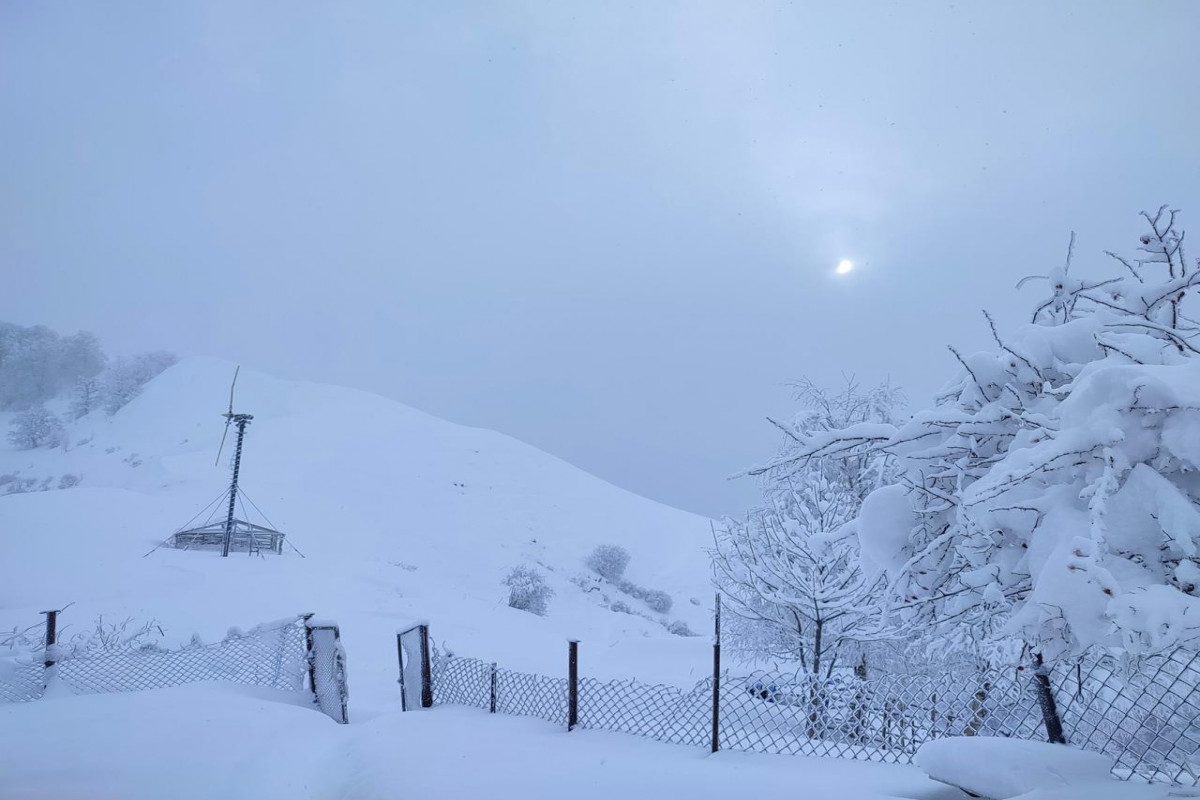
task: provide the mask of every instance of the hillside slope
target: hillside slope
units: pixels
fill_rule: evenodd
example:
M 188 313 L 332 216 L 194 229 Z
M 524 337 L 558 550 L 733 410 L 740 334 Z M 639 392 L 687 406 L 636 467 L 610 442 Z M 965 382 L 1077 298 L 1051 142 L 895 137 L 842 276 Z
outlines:
M 72 424 L 68 450 L 0 451 L 0 472 L 57 486 L 63 475 L 81 476 L 78 488 L 0 495 L 0 629 L 32 624 L 40 610 L 74 603 L 62 620 L 80 630 L 99 616 L 158 620 L 174 644 L 197 632 L 208 640 L 227 629 L 309 610 L 342 623 L 357 697 L 393 693 L 394 629 L 415 617 L 430 619 L 436 640 L 470 654 L 527 669 L 559 670 L 567 637 L 581 638 L 590 673 L 685 682 L 704 673 L 706 638 L 672 636 L 660 623 L 682 621 L 697 631 L 708 631 L 708 520 L 630 494 L 522 443 L 490 431 L 460 427 L 378 396 L 348 389 L 279 380 L 242 370 L 235 409 L 251 413 L 241 480 L 248 495 L 305 556 L 231 556 L 153 548 L 222 493 L 228 482 L 228 464 L 215 465 L 233 364 L 213 359 L 189 359 L 166 371 L 115 416 L 92 415 Z M 633 556 L 626 576 L 640 585 L 669 592 L 675 605 L 665 617 L 603 585 L 580 586 L 586 553 L 600 543 L 619 543 Z M 544 618 L 508 608 L 502 578 L 519 562 L 538 566 L 556 593 Z M 637 614 L 617 613 L 605 607 L 603 595 L 624 599 Z

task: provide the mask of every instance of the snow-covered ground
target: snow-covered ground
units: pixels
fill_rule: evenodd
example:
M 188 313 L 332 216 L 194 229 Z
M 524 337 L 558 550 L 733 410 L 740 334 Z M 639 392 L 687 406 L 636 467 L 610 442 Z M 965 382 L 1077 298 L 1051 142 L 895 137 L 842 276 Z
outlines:
M 242 484 L 249 496 L 303 553 L 259 558 L 152 549 L 226 489 L 231 441 L 215 466 L 233 364 L 211 359 L 190 359 L 151 382 L 140 396 L 110 419 L 101 412 L 72 423 L 69 450 L 0 451 L 0 473 L 58 483 L 62 475 L 81 475 L 79 488 L 0 496 L 0 564 L 11 565 L 0 584 L 0 629 L 34 625 L 39 611 L 74 603 L 61 618 L 69 633 L 87 627 L 95 618 L 157 620 L 167 633 L 166 645 L 181 643 L 197 632 L 206 640 L 218 638 L 228 629 L 309 611 L 341 623 L 354 682 L 353 702 L 361 714 L 394 699 L 394 631 L 413 618 L 429 619 L 435 639 L 461 652 L 525 670 L 562 671 L 566 637 L 581 638 L 588 674 L 690 684 L 707 672 L 707 638 L 672 636 L 661 623 L 681 621 L 700 633 L 710 627 L 709 521 L 623 491 L 527 445 L 489 431 L 460 427 L 377 396 L 348 389 L 280 381 L 242 369 L 237 387 L 236 410 L 253 413 L 242 466 Z M 621 544 L 632 556 L 626 576 L 641 586 L 667 591 L 675 602 L 665 616 L 607 586 L 580 587 L 572 579 L 593 578 L 582 562 L 601 543 Z M 555 592 L 545 618 L 508 608 L 503 576 L 521 562 L 537 567 Z M 604 606 L 603 595 L 625 601 L 637 614 L 616 613 Z
M 714 757 L 700 750 L 598 731 L 567 731 L 539 720 L 490 715 L 471 709 L 444 707 L 418 713 L 386 715 L 350 726 L 338 726 L 324 716 L 288 703 L 288 696 L 253 690 L 197 685 L 135 694 L 62 698 L 20 706 L 0 706 L 0 799 L 5 800 L 177 800 L 221 798 L 240 800 L 340 798 L 347 800 L 392 800 L 398 797 L 611 800 L 615 798 L 835 798 L 839 800 L 890 798 L 945 800 L 962 797 L 957 790 L 935 784 L 914 768 L 804 758 L 722 753 Z
M 0 450 L 0 473 L 55 486 L 65 474 L 81 477 L 77 488 L 0 495 L 0 630 L 36 625 L 40 611 L 70 604 L 60 619 L 65 639 L 92 626 L 97 617 L 159 622 L 167 647 L 306 611 L 340 622 L 348 658 L 351 725 L 340 726 L 288 694 L 210 683 L 122 695 L 48 696 L 38 702 L 0 705 L 0 800 L 140 798 L 305 798 L 483 797 L 509 798 L 718 797 L 948 800 L 964 796 L 911 768 L 793 757 L 719 753 L 596 731 L 567 732 L 547 723 L 446 706 L 407 715 L 399 713 L 394 633 L 414 619 L 428 619 L 438 645 L 519 670 L 564 674 L 567 638 L 580 638 L 582 675 L 691 685 L 709 673 L 709 638 L 673 635 L 666 625 L 681 622 L 706 635 L 710 614 L 709 521 L 627 493 L 524 444 L 494 433 L 457 426 L 373 395 L 339 388 L 285 382 L 242 371 L 235 410 L 253 413 L 241 477 L 249 495 L 304 554 L 256 557 L 154 548 L 226 488 L 228 465 L 214 465 L 233 364 L 194 358 L 169 369 L 112 419 L 97 413 L 71 424 L 68 449 Z M 627 578 L 673 597 L 671 612 L 663 615 L 590 575 L 583 561 L 596 544 L 619 544 L 632 555 Z M 540 569 L 555 592 L 545 618 L 508 608 L 502 579 L 522 562 Z M 636 613 L 619 613 L 606 607 L 619 599 Z

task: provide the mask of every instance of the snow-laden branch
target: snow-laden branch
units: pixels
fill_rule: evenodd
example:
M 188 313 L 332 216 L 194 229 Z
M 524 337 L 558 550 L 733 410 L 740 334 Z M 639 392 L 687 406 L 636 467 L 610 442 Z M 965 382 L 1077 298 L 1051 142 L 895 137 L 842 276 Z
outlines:
M 934 407 L 919 411 L 902 425 L 863 420 L 834 429 L 790 430 L 789 445 L 773 460 L 749 473 L 770 478 L 801 474 L 813 464 L 887 457 L 893 469 L 888 484 L 868 495 L 852 523 L 865 571 L 870 564 L 888 583 L 883 612 L 944 631 L 1019 638 L 1049 657 L 1097 645 L 1143 652 L 1200 640 L 1200 411 L 1200 328 L 1185 309 L 1200 282 L 1200 270 L 1185 261 L 1176 213 L 1164 207 L 1146 217 L 1152 232 L 1142 238 L 1139 259 L 1117 258 L 1125 273 L 1115 278 L 1080 278 L 1067 265 L 1044 276 L 1051 297 L 1037 304 L 1031 323 L 1002 335 L 992 317 L 986 317 L 996 348 L 975 354 L 951 349 L 960 371 Z M 768 582 L 791 576 L 763 573 Z

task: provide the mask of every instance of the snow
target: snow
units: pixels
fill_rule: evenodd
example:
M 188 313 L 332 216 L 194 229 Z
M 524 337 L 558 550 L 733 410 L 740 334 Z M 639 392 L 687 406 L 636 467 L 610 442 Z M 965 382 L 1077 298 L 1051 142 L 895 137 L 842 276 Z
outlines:
M 339 726 L 292 694 L 213 683 L 110 695 L 73 696 L 60 692 L 34 703 L 0 705 L 0 800 L 55 798 L 389 798 L 398 796 L 527 798 L 714 797 L 960 798 L 960 791 L 931 781 L 914 768 L 835 760 L 719 753 L 598 731 L 567 732 L 547 723 L 451 707 L 401 714 L 395 632 L 427 619 L 437 647 L 518 670 L 560 676 L 566 671 L 566 640 L 579 639 L 582 676 L 692 686 L 712 668 L 709 638 L 672 636 L 665 624 L 680 620 L 699 633 L 711 630 L 710 521 L 632 495 L 521 443 L 494 433 L 457 426 L 376 396 L 339 388 L 281 381 L 243 370 L 235 410 L 253 413 L 241 473 L 246 491 L 304 554 L 250 558 L 153 548 L 227 486 L 227 465 L 214 466 L 232 363 L 193 358 L 168 369 L 111 419 L 96 413 L 68 425 L 68 449 L 0 450 L 0 473 L 39 479 L 81 474 L 78 488 L 0 496 L 0 563 L 9 567 L 0 582 L 0 631 L 37 625 L 45 608 L 65 608 L 58 621 L 63 638 L 87 632 L 98 617 L 158 622 L 167 647 L 309 612 L 339 624 L 350 676 L 350 726 Z M 645 589 L 666 591 L 675 603 L 664 616 L 588 572 L 584 559 L 600 544 L 617 544 L 632 555 L 625 577 Z M 536 568 L 555 592 L 544 618 L 510 608 L 502 578 L 519 563 Z M 897 545 L 906 502 L 898 493 L 874 507 L 879 552 Z M 1051 545 L 1038 558 L 1083 558 Z M 606 607 L 619 599 L 638 613 L 616 613 Z M 1191 522 L 1179 511 L 1180 531 Z
M 861 547 L 863 560 L 866 564 L 886 570 L 894 570 L 900 568 L 906 560 L 906 550 L 912 526 L 912 510 L 905 486 L 895 485 L 881 488 L 869 495 L 863 503 L 857 520 L 853 523 Z
M 1085 783 L 1095 784 L 1111 781 L 1110 774 L 1113 763 L 1109 756 L 1044 742 L 996 737 L 950 737 L 925 743 L 917 752 L 915 763 L 932 778 L 992 800 L 1004 800 L 1021 796 L 1038 789 L 1048 789 Z
M 242 465 L 242 485 L 250 497 L 303 553 L 255 558 L 159 549 L 142 557 L 227 488 L 228 464 L 214 466 L 234 364 L 204 358 L 184 360 L 149 383 L 141 394 L 111 418 L 93 414 L 70 426 L 70 450 L 0 451 L 0 472 L 32 477 L 84 476 L 75 489 L 0 496 L 0 563 L 22 565 L 0 581 L 0 630 L 37 624 L 40 610 L 73 604 L 60 618 L 66 637 L 88 628 L 97 617 L 159 621 L 169 646 L 184 644 L 196 632 L 205 640 L 219 639 L 232 624 L 247 628 L 263 621 L 312 611 L 341 625 L 353 683 L 352 703 L 395 701 L 395 631 L 414 619 L 428 619 L 437 646 L 521 670 L 559 673 L 565 663 L 564 638 L 579 638 L 587 674 L 603 678 L 631 677 L 690 686 L 708 672 L 707 640 L 670 635 L 663 623 L 680 620 L 697 632 L 710 628 L 709 520 L 632 495 L 522 443 L 496 433 L 454 425 L 384 398 L 350 389 L 282 381 L 243 368 L 237 383 L 236 410 L 252 413 Z M 598 544 L 619 544 L 632 555 L 626 576 L 641 586 L 668 592 L 675 602 L 666 616 L 613 589 L 586 591 L 573 581 L 591 575 L 583 561 Z M 503 578 L 518 563 L 537 568 L 555 592 L 545 618 L 508 608 Z M 605 607 L 603 595 L 626 602 L 636 614 L 616 613 Z
M 723 753 L 713 756 L 700 749 L 662 744 L 619 734 L 581 730 L 570 732 L 539 720 L 492 715 L 472 709 L 440 707 L 427 711 L 381 715 L 361 723 L 343 727 L 275 692 L 203 685 L 147 692 L 67 698 L 35 704 L 0 706 L 0 797 L 4 800 L 158 800 L 162 798 L 248 800 L 327 798 L 390 800 L 395 797 L 608 800 L 615 798 L 752 798 L 836 797 L 842 800 L 906 797 L 927 800 L 957 800 L 961 793 L 928 780 L 916 768 L 797 757 Z

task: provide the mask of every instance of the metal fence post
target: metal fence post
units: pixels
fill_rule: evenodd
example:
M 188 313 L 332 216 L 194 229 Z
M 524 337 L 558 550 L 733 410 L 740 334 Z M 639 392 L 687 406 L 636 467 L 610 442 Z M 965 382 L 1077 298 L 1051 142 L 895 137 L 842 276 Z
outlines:
M 1035 668 L 1034 673 L 1039 706 L 1049 742 L 1059 744 L 1066 744 L 1062 721 L 1057 708 L 1050 681 L 1050 668 L 1044 664 L 1041 654 L 1037 653 L 1035 657 Z
M 574 730 L 578 723 L 578 640 L 569 640 L 568 676 L 568 731 Z
M 45 630 L 45 655 L 43 681 L 43 691 L 49 688 L 52 667 L 57 663 L 55 654 L 57 639 L 57 617 L 61 610 L 50 610 L 42 612 L 46 617 Z
M 57 616 L 61 610 L 50 610 L 42 612 L 46 617 L 45 630 L 45 657 L 44 668 L 48 670 L 55 665 L 56 661 L 53 655 L 53 649 L 57 642 Z
M 401 711 L 408 711 L 404 676 L 405 672 L 404 669 L 403 638 L 403 634 L 398 633 L 396 637 L 399 674 L 398 681 L 401 688 Z
M 310 684 L 314 697 L 314 704 L 316 701 L 317 684 L 314 654 L 314 646 L 312 630 L 310 623 L 313 613 L 307 613 L 302 616 L 305 632 L 305 656 Z
M 431 664 L 431 658 L 429 638 L 429 626 L 424 624 L 419 626 L 421 654 L 421 675 L 422 687 L 421 702 L 422 708 L 430 708 L 434 705 Z
M 711 732 L 711 752 L 716 753 L 719 749 L 720 727 L 719 721 L 720 711 L 721 627 L 721 596 L 717 594 L 715 600 L 713 662 L 713 684 Z
M 490 700 L 489 709 L 490 713 L 495 714 L 497 709 L 497 662 L 491 662 L 490 667 Z

